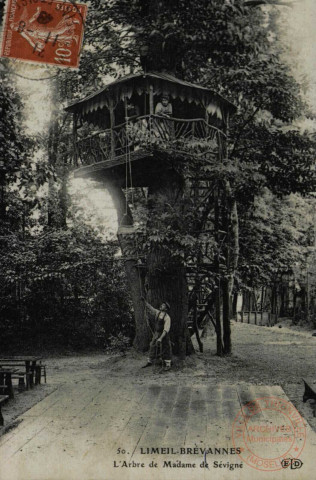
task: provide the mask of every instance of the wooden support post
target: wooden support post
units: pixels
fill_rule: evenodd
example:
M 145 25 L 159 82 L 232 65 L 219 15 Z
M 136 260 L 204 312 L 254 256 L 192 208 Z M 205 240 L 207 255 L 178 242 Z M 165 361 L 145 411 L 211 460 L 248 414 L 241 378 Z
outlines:
M 12 399 L 14 398 L 14 394 L 12 382 L 12 376 L 11 372 L 7 371 L 5 377 L 5 384 L 7 388 L 7 392 L 9 396 L 10 399 Z
M 74 156 L 73 158 L 75 167 L 76 166 L 78 166 L 78 149 L 77 140 L 78 142 L 77 133 L 77 122 L 78 116 L 76 113 L 73 117 L 73 148 Z
M 193 327 L 195 335 L 196 335 L 196 339 L 198 343 L 200 352 L 203 353 L 203 343 L 200 338 L 198 327 L 197 316 L 197 299 L 198 301 L 197 294 L 196 294 L 194 299 L 193 312 Z
M 114 106 L 113 101 L 114 100 L 110 99 L 109 104 L 110 119 L 111 137 L 111 158 L 114 158 L 115 156 L 115 140 L 114 129 L 115 123 Z
M 307 266 L 306 273 L 306 316 L 305 314 L 308 323 L 309 323 L 309 319 L 310 301 L 310 286 L 309 271 L 308 256 L 306 262 Z
M 154 102 L 153 87 L 154 86 L 150 85 L 149 98 L 149 114 L 152 115 L 154 114 Z M 145 113 L 146 115 L 146 112 Z
M 268 326 L 271 326 L 271 312 L 268 312 Z
M 127 98 L 125 95 L 124 100 L 124 104 L 125 118 L 126 123 L 128 120 L 128 115 L 127 102 Z
M 127 98 L 128 97 L 124 96 L 124 106 L 125 124 L 125 140 L 121 143 L 125 143 L 124 144 L 125 149 L 126 147 L 130 148 L 129 129 L 129 122 L 128 111 Z
M 243 324 L 243 311 L 239 312 L 241 313 L 241 321 Z
M 5 378 L 5 374 L 0 372 L 0 389 L 1 393 L 0 394 L 2 395 L 6 394 Z
M 250 309 L 248 312 L 248 324 L 250 324 Z
M 255 325 L 257 325 L 257 311 L 253 312 L 255 313 Z
M 206 125 L 205 129 L 206 133 L 206 138 L 209 138 L 210 129 L 209 124 L 209 115 L 207 111 L 207 107 L 206 106 L 205 113 L 205 119 Z
M 27 387 L 28 390 L 28 387 L 33 388 L 34 384 L 33 372 L 31 368 L 31 365 L 30 360 L 27 360 L 25 361 L 26 375 L 27 373 L 26 378 L 27 376 L 26 381 L 28 382 Z
M 148 128 L 149 126 L 150 139 L 152 139 L 152 126 L 154 119 L 150 116 L 154 115 L 154 92 L 153 85 L 150 85 L 149 98 L 149 111 L 150 115 L 149 122 Z
M 21 392 L 25 390 L 26 388 L 24 377 L 24 374 L 20 375 L 19 376 L 18 381 L 19 379 L 18 386 L 18 391 Z

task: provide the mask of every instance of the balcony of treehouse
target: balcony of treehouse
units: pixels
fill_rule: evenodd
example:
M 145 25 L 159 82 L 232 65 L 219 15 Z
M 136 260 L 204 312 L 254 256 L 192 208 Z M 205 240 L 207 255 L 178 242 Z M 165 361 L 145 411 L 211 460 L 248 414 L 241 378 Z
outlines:
M 78 169 L 76 173 L 77 176 L 86 176 L 84 172 L 90 173 L 123 165 L 127 162 L 152 158 L 158 151 L 165 152 L 184 157 L 188 155 L 206 155 L 210 157 L 216 157 L 220 155 L 226 135 L 215 127 L 208 124 L 204 118 L 192 119 L 181 119 L 156 115 L 147 115 L 133 118 L 111 129 L 107 129 L 95 132 L 76 141 L 75 152 L 76 152 L 75 165 Z
M 66 110 L 74 115 L 74 155 L 75 177 L 88 177 L 101 180 L 112 174 L 126 183 L 126 165 L 133 166 L 133 174 L 134 186 L 148 184 L 151 176 L 156 176 L 161 168 L 162 159 L 170 155 L 174 158 L 178 157 L 184 159 L 190 155 L 206 156 L 220 158 L 224 153 L 229 115 L 235 111 L 234 105 L 211 90 L 178 79 L 165 73 L 148 73 L 136 75 L 129 75 L 113 82 L 101 90 L 68 106 Z

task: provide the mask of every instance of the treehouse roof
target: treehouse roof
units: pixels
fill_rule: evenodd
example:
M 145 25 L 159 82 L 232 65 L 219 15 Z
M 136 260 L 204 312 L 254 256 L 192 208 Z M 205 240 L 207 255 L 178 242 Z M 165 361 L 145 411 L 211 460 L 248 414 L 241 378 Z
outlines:
M 88 115 L 100 109 L 109 108 L 112 101 L 114 106 L 121 100 L 125 98 L 130 98 L 134 95 L 150 94 L 150 87 L 152 87 L 154 96 L 158 96 L 164 93 L 168 93 L 172 99 L 178 99 L 204 106 L 210 114 L 216 113 L 219 117 L 224 118 L 230 113 L 236 112 L 236 106 L 215 92 L 209 89 L 177 78 L 167 73 L 161 72 L 149 72 L 151 73 L 134 74 L 130 74 L 120 78 L 112 82 L 95 93 L 93 93 L 82 99 L 75 101 L 65 108 L 66 111 L 83 116 Z

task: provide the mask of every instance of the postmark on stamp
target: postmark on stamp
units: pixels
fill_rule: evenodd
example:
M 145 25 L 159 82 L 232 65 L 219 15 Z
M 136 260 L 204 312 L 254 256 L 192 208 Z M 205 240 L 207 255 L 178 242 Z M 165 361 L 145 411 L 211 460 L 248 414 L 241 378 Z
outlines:
M 299 458 L 304 448 L 306 439 L 306 429 L 304 421 L 302 417 L 292 404 L 280 397 L 261 397 L 244 405 L 235 418 L 232 429 L 232 437 L 234 446 L 238 445 L 241 449 L 239 456 L 246 463 L 250 466 L 260 471 L 275 471 L 290 467 L 291 468 L 301 468 L 302 462 Z
M 44 0 L 8 0 L 5 13 L 1 49 L 1 57 L 18 59 L 24 61 L 76 68 L 79 66 L 79 59 L 83 36 L 84 25 L 87 13 L 87 6 L 70 1 Z

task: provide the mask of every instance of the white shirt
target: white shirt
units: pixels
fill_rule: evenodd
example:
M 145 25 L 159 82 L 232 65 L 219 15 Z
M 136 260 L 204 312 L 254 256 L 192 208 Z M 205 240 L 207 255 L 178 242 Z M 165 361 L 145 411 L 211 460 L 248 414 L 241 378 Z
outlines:
M 169 315 L 167 313 L 160 310 L 156 309 L 146 302 L 146 305 L 151 314 L 157 318 L 161 318 L 160 319 L 164 318 L 164 328 L 163 330 L 167 333 L 169 333 L 171 325 L 171 319 Z

